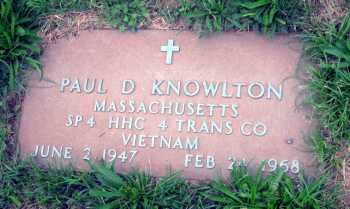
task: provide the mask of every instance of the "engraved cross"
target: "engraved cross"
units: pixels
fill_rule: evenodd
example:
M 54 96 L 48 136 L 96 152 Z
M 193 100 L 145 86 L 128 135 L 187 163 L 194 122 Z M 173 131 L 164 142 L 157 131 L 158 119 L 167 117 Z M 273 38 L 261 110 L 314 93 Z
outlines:
M 170 64 L 172 64 L 172 56 L 173 52 L 179 52 L 180 50 L 179 46 L 174 46 L 174 40 L 168 40 L 168 42 L 166 46 L 161 46 L 161 47 L 160 51 L 162 52 L 166 52 L 166 61 L 165 63 L 169 65 Z

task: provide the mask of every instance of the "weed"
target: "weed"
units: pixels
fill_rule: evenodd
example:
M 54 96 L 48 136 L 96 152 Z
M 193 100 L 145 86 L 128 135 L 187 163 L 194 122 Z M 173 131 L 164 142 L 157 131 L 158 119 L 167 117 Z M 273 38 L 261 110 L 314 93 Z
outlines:
M 318 29 L 312 29 L 316 27 L 313 25 L 308 25 L 311 29 L 306 29 L 305 33 L 304 38 L 306 45 L 305 51 L 313 60 L 317 64 L 323 64 L 319 67 L 332 68 L 346 68 L 350 67 L 350 61 L 349 57 L 350 51 L 350 42 L 349 38 L 350 26 L 350 11 L 344 18 L 340 26 L 334 22 L 329 22 L 323 23 L 316 28 Z
M 14 163 L 5 162 L 0 168 L 0 208 L 11 208 L 14 206 L 19 209 L 25 202 L 33 202 L 39 205 L 52 208 L 79 208 L 88 202 L 87 188 L 84 180 L 91 178 L 88 173 L 81 173 L 74 171 L 71 166 L 63 167 L 50 167 L 46 168 L 40 167 L 32 158 Z
M 71 166 L 66 166 L 64 167 L 55 165 L 48 168 L 42 168 L 37 165 L 32 166 L 31 174 L 32 180 L 35 184 L 32 188 L 30 187 L 27 189 L 29 190 L 27 195 L 41 205 L 45 206 L 49 206 L 53 208 L 76 207 L 84 206 L 88 199 L 87 198 L 88 188 L 86 187 L 85 180 L 91 178 L 88 173 L 81 173 L 74 171 Z
M 38 14 L 42 16 L 48 15 L 49 14 L 53 14 L 62 13 L 70 11 L 79 11 L 89 9 L 93 7 L 94 3 L 94 1 L 82 0 L 24 0 L 27 6 Z
M 182 15 L 186 17 L 189 25 L 196 27 L 200 30 L 200 34 L 218 31 L 237 30 L 247 30 L 251 27 L 264 33 L 271 36 L 277 32 L 283 32 L 296 31 L 300 30 L 300 25 L 297 21 L 308 14 L 308 10 L 306 6 L 302 1 L 296 0 L 248 0 L 233 1 L 225 0 L 206 0 L 202 1 L 198 0 L 191 1 L 181 0 L 181 4 L 180 11 Z
M 6 140 L 8 135 L 9 129 L 8 131 L 7 123 L 0 121 L 0 153 L 3 153 L 1 154 L 0 155 L 0 164 L 5 162 L 7 160 L 7 156 L 4 154 L 6 151 L 6 147 L 7 145 Z
M 331 137 L 338 143 L 341 139 L 350 139 L 350 72 L 339 69 L 321 69 L 313 68 L 311 72 L 312 72 L 312 78 L 310 82 L 310 91 L 313 92 L 312 98 L 310 100 L 312 105 L 315 109 L 319 116 L 319 120 L 322 126 L 330 130 Z
M 318 159 L 320 165 L 320 169 L 325 172 L 333 172 L 336 170 L 340 170 L 342 165 L 342 159 L 337 156 L 337 152 L 340 150 L 341 146 L 340 142 L 336 142 L 332 141 L 332 139 L 321 134 L 322 133 L 316 132 L 318 133 L 314 133 L 311 137 L 311 141 L 314 153 L 315 153 Z
M 2 175 L 5 165 L 8 159 L 8 156 L 5 154 L 6 150 L 7 142 L 6 144 L 6 139 L 8 132 L 7 124 L 1 121 L 0 124 L 0 159 L 0 180 L 2 181 L 4 177 Z M 0 200 L 1 202 L 1 197 Z M 1 203 L 0 205 L 1 207 Z
M 120 175 L 116 174 L 113 168 L 104 165 L 90 164 L 95 175 L 96 175 L 97 181 L 91 183 L 90 195 L 98 199 L 97 206 L 102 206 L 102 208 L 171 208 L 183 208 L 184 205 L 189 204 L 192 198 L 188 191 L 189 186 L 185 183 L 183 179 L 179 178 L 178 174 L 171 174 L 157 181 L 152 177 L 145 173 L 137 171 L 133 171 L 125 175 Z
M 180 9 L 180 5 L 171 1 L 170 2 L 158 0 L 155 0 L 155 2 L 151 2 L 147 4 L 150 5 L 154 5 L 153 11 L 154 10 L 155 10 L 164 18 L 167 23 L 172 24 L 176 23 L 181 17 Z
M 336 69 L 340 69 L 347 68 L 347 70 L 350 66 L 350 41 L 349 37 L 350 23 L 350 11 L 345 17 L 338 30 L 333 34 L 332 35 L 331 40 L 327 41 L 326 41 L 322 44 L 318 45 L 319 49 L 323 55 L 323 60 L 325 60 L 326 64 L 327 65 L 321 65 L 322 69 L 324 67 L 330 67 Z
M 24 182 L 28 179 L 26 175 L 22 175 L 25 173 L 25 162 L 20 162 L 13 164 L 14 163 L 5 162 L 1 162 L 0 167 L 0 208 L 11 208 L 11 206 L 16 206 L 14 207 L 19 208 L 21 206 L 22 198 L 20 193 L 23 191 L 24 187 Z
M 21 70 L 31 68 L 40 71 L 41 65 L 37 58 L 40 52 L 39 44 L 40 40 L 36 33 L 37 31 L 34 22 L 35 18 L 31 17 L 29 11 L 22 7 L 18 8 L 14 11 L 12 0 L 7 0 L 0 5 L 0 79 L 0 83 L 8 85 L 10 90 L 14 90 L 18 84 L 17 79 Z
M 290 20 L 294 21 L 298 18 L 297 14 L 303 13 L 303 9 L 302 11 L 299 10 L 305 8 L 301 4 L 299 0 L 260 0 L 246 1 L 242 0 L 237 2 L 238 3 L 242 17 L 247 18 L 254 29 L 256 29 L 270 36 L 277 32 L 287 32 L 292 27 L 295 31 L 296 27 Z
M 140 0 L 132 0 L 128 1 L 118 0 L 108 0 L 103 3 L 104 9 L 102 14 L 106 20 L 112 27 L 117 28 L 122 31 L 129 29 L 133 31 L 137 31 L 136 30 L 149 14 L 145 5 L 144 1 Z
M 217 0 L 201 0 L 191 1 L 181 0 L 181 4 L 180 11 L 182 15 L 186 17 L 189 25 L 199 29 L 200 34 L 207 34 L 211 32 L 222 31 L 226 31 L 232 29 L 242 29 L 244 28 L 240 21 L 241 16 L 238 11 L 237 6 L 233 1 Z
M 331 197 L 324 194 L 328 194 L 327 187 L 327 177 L 322 177 L 317 180 L 306 179 L 303 175 L 300 175 L 298 183 L 297 183 L 281 171 L 278 171 L 268 174 L 265 178 L 260 166 L 256 175 L 250 175 L 246 167 L 240 166 L 236 166 L 232 171 L 230 184 L 228 184 L 220 180 L 212 182 L 209 188 L 201 194 L 214 203 L 213 208 L 324 208 L 328 207 L 331 208 L 337 204 L 335 200 L 338 194 L 335 189 L 332 193 Z
M 350 26 L 350 11 L 344 18 L 339 27 L 334 23 L 328 23 L 324 30 L 311 31 L 304 37 L 306 42 L 306 52 L 312 59 L 316 63 L 316 67 L 311 67 L 312 78 L 310 82 L 310 87 L 309 89 L 312 94 L 310 102 L 319 116 L 321 125 L 330 131 L 332 139 L 337 143 L 343 139 L 350 139 L 350 42 L 349 38 Z

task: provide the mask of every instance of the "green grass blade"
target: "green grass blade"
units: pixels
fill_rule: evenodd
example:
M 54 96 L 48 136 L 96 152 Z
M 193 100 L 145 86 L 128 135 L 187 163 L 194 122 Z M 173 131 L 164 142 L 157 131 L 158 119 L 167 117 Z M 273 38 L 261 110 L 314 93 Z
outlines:
M 214 182 L 212 186 L 214 189 L 218 191 L 223 193 L 232 199 L 240 203 L 242 203 L 242 202 L 235 194 L 235 193 L 228 188 L 221 182 Z
M 345 36 L 349 33 L 350 25 L 350 10 L 344 18 L 339 29 L 338 35 L 338 39 L 342 39 L 346 37 Z
M 248 9 L 254 9 L 268 4 L 271 2 L 268 0 L 257 0 L 259 1 L 252 2 L 240 3 L 240 6 L 244 7 Z

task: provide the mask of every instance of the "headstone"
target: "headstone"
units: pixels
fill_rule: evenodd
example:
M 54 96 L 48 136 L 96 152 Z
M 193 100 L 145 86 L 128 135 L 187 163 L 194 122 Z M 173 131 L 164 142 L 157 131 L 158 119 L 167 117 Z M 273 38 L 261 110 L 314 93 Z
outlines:
M 123 172 L 135 167 L 158 176 L 166 174 L 169 170 L 182 172 L 185 177 L 191 179 L 204 179 L 219 176 L 227 176 L 234 165 L 247 165 L 251 168 L 255 168 L 263 161 L 267 162 L 264 170 L 268 172 L 279 168 L 293 175 L 312 166 L 312 157 L 305 142 L 310 129 L 310 123 L 304 111 L 296 106 L 301 89 L 295 75 L 300 56 L 300 45 L 292 38 L 279 36 L 271 39 L 252 33 L 226 33 L 199 39 L 193 32 L 157 31 L 147 30 L 134 33 L 102 30 L 102 31 L 82 32 L 79 37 L 68 40 L 60 40 L 46 49 L 42 57 L 44 77 L 42 81 L 32 80 L 25 98 L 19 136 L 21 152 L 23 157 L 30 155 L 35 156 L 41 163 L 54 162 L 72 163 L 79 169 L 89 168 L 85 160 L 103 160 L 116 165 L 116 170 Z

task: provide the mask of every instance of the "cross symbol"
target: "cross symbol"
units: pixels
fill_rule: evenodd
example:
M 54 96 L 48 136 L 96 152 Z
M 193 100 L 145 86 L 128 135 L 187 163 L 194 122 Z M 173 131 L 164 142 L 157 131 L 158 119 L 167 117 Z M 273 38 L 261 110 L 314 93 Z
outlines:
M 167 52 L 166 55 L 166 61 L 165 63 L 169 65 L 170 64 L 172 64 L 172 56 L 173 52 L 179 52 L 180 50 L 179 46 L 174 46 L 174 40 L 168 40 L 167 46 L 161 46 L 160 51 L 163 52 Z

